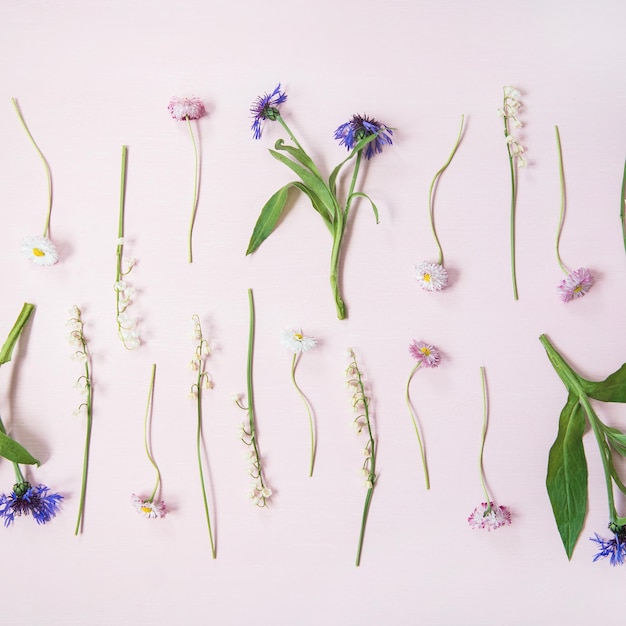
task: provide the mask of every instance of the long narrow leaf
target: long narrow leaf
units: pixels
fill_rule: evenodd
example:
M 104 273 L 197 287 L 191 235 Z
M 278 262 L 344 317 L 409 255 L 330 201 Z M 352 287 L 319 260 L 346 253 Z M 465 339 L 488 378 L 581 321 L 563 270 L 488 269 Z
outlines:
M 314 193 L 319 197 L 324 206 L 330 207 L 334 207 L 337 202 L 326 185 L 325 181 L 318 175 L 313 173 L 308 169 L 298 163 L 293 161 L 279 152 L 273 150 L 269 150 L 270 154 L 275 158 L 288 167 L 301 178 L 302 182 Z
M 293 186 L 297 188 L 308 196 L 314 209 L 319 213 L 332 235 L 334 232 L 333 226 L 334 220 L 333 215 L 329 213 L 328 209 L 324 206 L 319 198 L 307 187 L 302 183 L 294 181 Z
M 585 414 L 576 396 L 570 393 L 567 402 L 560 415 L 558 434 L 549 454 L 546 484 L 555 519 L 568 559 L 571 559 L 574 548 L 583 526 L 587 505 L 587 490 L 588 472 L 582 439 L 585 427 Z
M 350 203 L 352 198 L 357 197 L 361 197 L 367 199 L 370 203 L 372 207 L 375 217 L 377 225 L 379 222 L 379 215 L 378 210 L 375 204 L 367 194 L 362 192 L 355 192 L 348 198 L 347 202 L 348 206 Z
M 604 381 L 596 382 L 586 380 L 578 377 L 582 387 L 586 394 L 595 399 L 603 401 L 612 402 L 626 403 L 626 363 L 615 372 L 607 377 Z
M 0 365 L 9 362 L 11 359 L 14 348 L 18 340 L 34 309 L 34 304 L 24 303 L 23 307 L 0 352 Z
M 317 176 L 321 178 L 320 172 L 314 162 L 305 151 L 297 147 L 285 144 L 283 139 L 278 139 L 275 144 L 275 150 L 284 151 L 288 153 Z
M 40 462 L 35 458 L 22 446 L 16 441 L 3 432 L 0 432 L 0 455 L 10 461 L 22 464 L 36 465 L 40 466 Z
M 285 206 L 287 200 L 289 188 L 296 184 L 292 182 L 284 186 L 274 193 L 263 207 L 255 225 L 246 253 L 248 255 L 256 251 L 266 238 L 272 233 L 276 226 Z

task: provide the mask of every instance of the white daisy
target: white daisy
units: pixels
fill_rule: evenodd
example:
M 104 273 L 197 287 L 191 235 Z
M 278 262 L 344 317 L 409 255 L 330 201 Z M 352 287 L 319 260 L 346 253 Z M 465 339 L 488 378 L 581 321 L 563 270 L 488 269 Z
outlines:
M 293 330 L 284 330 L 282 336 L 282 341 L 283 345 L 295 354 L 308 351 L 315 347 L 318 343 L 316 338 L 303 335 L 301 331 Z
M 416 267 L 416 277 L 418 282 L 423 289 L 427 291 L 443 291 L 448 285 L 448 274 L 443 265 L 437 263 L 426 261 L 424 261 Z
M 165 516 L 167 512 L 165 503 L 162 501 L 152 501 L 145 499 L 143 499 L 132 493 L 131 501 L 137 512 L 148 518 L 153 519 L 161 518 Z
M 36 264 L 43 266 L 49 266 L 55 264 L 59 259 L 59 255 L 55 245 L 49 238 L 41 236 L 27 236 L 22 239 L 20 246 L 22 254 Z

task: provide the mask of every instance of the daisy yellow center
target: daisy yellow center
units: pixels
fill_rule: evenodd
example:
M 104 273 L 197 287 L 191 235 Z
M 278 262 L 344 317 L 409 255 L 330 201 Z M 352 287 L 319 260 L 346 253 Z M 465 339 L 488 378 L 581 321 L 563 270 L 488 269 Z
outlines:
M 151 512 L 152 510 L 152 508 L 148 506 L 145 505 L 141 507 L 141 511 L 145 514 L 147 514 Z
M 574 293 L 578 293 L 582 291 L 582 285 L 577 285 L 574 289 Z
M 303 339 L 303 335 L 300 333 L 294 333 L 294 338 L 299 341 L 302 341 Z
M 39 248 L 36 248 L 36 247 L 32 249 L 34 256 L 39 257 L 43 257 L 45 256 L 45 252 Z
M 426 272 L 423 276 L 424 281 L 429 282 L 431 281 L 431 274 L 427 273 Z
M 427 347 L 422 347 L 421 349 L 420 347 L 420 352 L 425 356 L 430 356 L 431 354 L 431 350 Z

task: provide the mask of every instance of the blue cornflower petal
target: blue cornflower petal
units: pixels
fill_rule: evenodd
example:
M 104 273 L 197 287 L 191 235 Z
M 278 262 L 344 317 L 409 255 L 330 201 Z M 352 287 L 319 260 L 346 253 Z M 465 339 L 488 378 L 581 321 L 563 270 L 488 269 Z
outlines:
M 8 495 L 0 494 L 0 516 L 3 520 L 4 526 L 8 527 L 14 522 L 15 516 L 32 515 L 38 524 L 45 524 L 56 516 L 63 496 L 57 493 L 49 493 L 50 489 L 46 486 L 41 484 L 34 488 L 27 482 L 15 484 L 12 492 Z
M 365 146 L 365 155 L 366 159 L 370 159 L 377 153 L 381 153 L 385 145 L 392 145 L 392 140 L 393 130 L 384 124 L 376 120 L 365 115 L 353 115 L 352 119 L 338 127 L 334 134 L 334 138 L 339 140 L 340 145 L 344 145 L 348 151 L 352 150 L 360 140 L 371 135 L 377 134 L 377 137 Z
M 595 537 L 591 537 L 590 540 L 596 542 L 601 550 L 593 557 L 593 563 L 602 558 L 610 557 L 610 563 L 612 566 L 623 565 L 626 560 L 626 539 L 623 535 L 623 532 L 617 532 L 612 539 L 606 539 L 595 533 Z
M 250 111 L 254 119 L 251 127 L 254 139 L 260 139 L 261 135 L 261 121 L 268 119 L 275 122 L 279 114 L 278 106 L 287 100 L 287 95 L 282 91 L 280 82 L 272 93 L 259 96 L 251 106 Z

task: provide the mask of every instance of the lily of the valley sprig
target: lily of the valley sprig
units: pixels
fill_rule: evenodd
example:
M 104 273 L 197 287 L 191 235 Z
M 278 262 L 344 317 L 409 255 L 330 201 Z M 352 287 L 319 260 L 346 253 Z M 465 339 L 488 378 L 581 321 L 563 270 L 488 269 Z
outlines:
M 417 418 L 411 402 L 410 393 L 410 384 L 415 374 L 420 367 L 431 368 L 435 368 L 439 366 L 441 359 L 440 351 L 434 346 L 421 341 L 413 340 L 409 345 L 409 353 L 417 362 L 410 374 L 406 384 L 405 395 L 405 399 L 418 441 L 422 465 L 424 474 L 426 489 L 430 489 L 430 480 L 425 451 L 421 436 Z
M 75 304 L 70 310 L 70 318 L 67 323 L 70 330 L 68 340 L 74 350 L 71 357 L 84 366 L 84 372 L 76 381 L 75 386 L 84 396 L 84 400 L 79 405 L 75 412 L 76 415 L 86 415 L 86 430 L 83 461 L 82 479 L 78 514 L 75 530 L 75 536 L 83 531 L 83 523 L 89 463 L 93 416 L 93 410 L 91 360 L 86 338 L 84 334 L 84 328 L 81 311 Z
M 511 183 L 510 224 L 510 242 L 511 268 L 514 299 L 518 301 L 518 293 L 516 271 L 516 259 L 515 242 L 517 191 L 518 187 L 517 176 L 517 169 L 526 167 L 526 161 L 524 155 L 525 150 L 511 129 L 517 129 L 524 126 L 518 117 L 518 112 L 522 105 L 520 100 L 522 92 L 511 86 L 503 86 L 504 95 L 502 108 L 498 109 L 498 113 L 504 120 L 504 132 L 509 162 Z
M 247 420 L 240 424 L 240 437 L 246 448 L 246 457 L 249 462 L 249 473 L 253 480 L 253 485 L 250 492 L 250 498 L 255 505 L 262 508 L 267 506 L 267 501 L 272 495 L 272 489 L 268 486 L 264 475 L 258 443 L 255 416 L 253 380 L 253 362 L 255 327 L 255 312 L 253 294 L 250 288 L 248 292 L 249 308 L 249 330 L 246 379 L 247 383 L 247 406 L 243 401 L 242 397 L 237 394 L 233 398 L 238 407 L 247 412 Z
M 454 146 L 447 160 L 444 164 L 436 173 L 432 181 L 429 189 L 428 204 L 430 225 L 438 250 L 437 262 L 428 261 L 424 261 L 416 267 L 416 276 L 419 284 L 425 291 L 441 291 L 447 288 L 448 284 L 448 273 L 444 265 L 444 259 L 443 250 L 436 230 L 434 216 L 434 194 L 436 186 L 440 177 L 446 170 L 450 164 L 460 144 L 463 132 L 464 122 L 464 115 L 462 115 L 458 135 Z
M 213 559 L 217 556 L 213 535 L 207 497 L 202 458 L 202 400 L 203 390 L 211 390 L 214 386 L 213 380 L 206 369 L 206 360 L 211 351 L 208 340 L 203 335 L 199 315 L 193 315 L 192 318 L 194 339 L 196 343 L 195 351 L 190 364 L 191 369 L 197 373 L 196 379 L 191 388 L 190 395 L 196 402 L 197 423 L 196 436 L 196 451 L 202 495 L 205 514 Z
M 560 416 L 557 437 L 549 453 L 546 485 L 558 529 L 569 560 L 584 524 L 587 511 L 588 487 L 588 470 L 583 439 L 588 423 L 597 443 L 604 472 L 608 504 L 608 527 L 614 538 L 606 540 L 596 535 L 592 539 L 600 549 L 594 560 L 609 556 L 612 565 L 623 564 L 626 557 L 626 518 L 618 515 L 615 502 L 614 487 L 626 495 L 626 486 L 620 477 L 613 459 L 614 454 L 626 458 L 626 434 L 618 428 L 606 425 L 598 416 L 591 401 L 626 403 L 626 363 L 603 381 L 598 382 L 587 380 L 573 370 L 545 335 L 540 335 L 540 340 L 553 367 L 567 389 L 568 397 Z
M 141 342 L 137 319 L 130 316 L 127 311 L 134 298 L 135 290 L 129 282 L 127 277 L 135 266 L 136 262 L 134 258 L 124 257 L 124 247 L 125 243 L 124 232 L 125 200 L 127 165 L 127 157 L 128 151 L 127 146 L 122 146 L 122 153 L 119 218 L 118 219 L 118 235 L 116 251 L 116 278 L 114 284 L 114 289 L 116 296 L 116 319 L 118 336 L 125 348 L 129 350 L 133 350 L 139 347 Z
M 283 331 L 282 340 L 283 345 L 293 353 L 291 369 L 291 378 L 294 386 L 306 409 L 309 424 L 310 442 L 310 451 L 309 476 L 313 475 L 316 448 L 315 427 L 312 410 L 310 403 L 298 384 L 295 377 L 296 366 L 299 361 L 301 354 L 314 348 L 317 344 L 317 339 L 309 336 L 303 335 L 301 330 L 294 330 L 292 329 Z
M 284 129 L 293 145 L 287 145 L 283 139 L 277 140 L 273 150 L 269 150 L 271 155 L 295 173 L 301 179 L 286 184 L 273 194 L 262 209 L 253 231 L 246 254 L 254 253 L 276 227 L 286 205 L 289 190 L 295 188 L 307 196 L 313 208 L 322 218 L 332 237 L 330 268 L 330 281 L 338 318 L 344 320 L 348 314 L 341 293 L 340 258 L 351 206 L 355 199 L 364 198 L 370 202 L 378 223 L 378 209 L 366 194 L 355 189 L 363 158 L 368 159 L 381 152 L 385 145 L 391 145 L 393 130 L 384 124 L 364 115 L 355 115 L 347 122 L 338 127 L 333 136 L 349 151 L 349 155 L 334 169 L 326 181 L 317 166 L 298 141 L 282 116 L 278 107 L 287 100 L 287 96 L 281 89 L 279 84 L 272 93 L 258 97 L 250 109 L 253 117 L 252 129 L 255 140 L 261 138 L 262 121 L 277 121 Z M 354 158 L 354 164 L 350 184 L 344 202 L 339 199 L 337 180 L 344 165 Z
M 479 472 L 482 486 L 485 498 L 485 501 L 475 508 L 468 518 L 468 522 L 471 528 L 476 529 L 480 529 L 495 530 L 503 526 L 511 525 L 511 515 L 509 509 L 505 506 L 494 504 L 486 483 L 483 460 L 484 450 L 488 426 L 489 414 L 488 392 L 486 379 L 485 368 L 481 366 L 480 370 L 481 374 L 483 405 L 483 421 L 479 461 Z
M 50 489 L 46 485 L 40 484 L 34 488 L 24 476 L 19 464 L 34 465 L 39 465 L 39 461 L 15 440 L 8 435 L 1 418 L 0 421 L 0 456 L 5 458 L 13 464 L 16 481 L 11 492 L 7 494 L 0 494 L 0 518 L 6 528 L 12 525 L 16 517 L 31 516 L 40 525 L 45 524 L 57 515 L 63 496 L 57 493 L 50 493 Z M 35 306 L 26 302 L 0 351 L 0 366 L 11 360 L 13 351 L 18 340 L 30 318 Z
M 347 383 L 352 395 L 352 408 L 356 415 L 353 421 L 357 436 L 365 431 L 367 441 L 363 451 L 364 460 L 361 468 L 361 472 L 364 478 L 364 485 L 367 490 L 365 500 L 357 549 L 356 566 L 360 565 L 362 549 L 367 521 L 374 490 L 377 483 L 376 466 L 377 445 L 374 433 L 370 410 L 370 399 L 366 393 L 363 375 L 358 365 L 356 356 L 353 350 L 349 348 L 348 355 L 350 361 L 346 371 Z
M 12 103 L 22 126 L 36 151 L 44 167 L 47 181 L 47 189 L 48 193 L 47 208 L 45 223 L 42 235 L 33 235 L 24 237 L 21 243 L 21 251 L 23 255 L 37 265 L 48 266 L 55 264 L 59 259 L 59 255 L 56 247 L 49 236 L 51 214 L 53 201 L 52 180 L 50 167 L 46 159 L 31 133 L 22 114 L 16 98 L 12 98 Z
M 560 193 L 561 197 L 559 223 L 557 231 L 556 244 L 556 254 L 558 263 L 562 271 L 566 274 L 566 278 L 561 281 L 557 288 L 557 292 L 562 301 L 566 303 L 574 299 L 582 297 L 591 289 L 593 282 L 593 277 L 588 269 L 584 267 L 571 271 L 563 262 L 560 253 L 560 240 L 564 223 L 566 202 L 566 191 L 562 152 L 560 136 L 558 126 L 555 126 L 555 130 L 558 156 L 560 185 Z
M 142 497 L 135 494 L 131 494 L 131 502 L 137 512 L 150 519 L 156 519 L 164 517 L 167 512 L 165 502 L 156 497 L 161 485 L 161 473 L 152 453 L 149 433 L 152 413 L 154 390 L 156 371 L 156 364 L 152 365 L 148 397 L 144 419 L 144 449 L 150 463 L 154 469 L 156 474 L 156 480 L 155 485 L 149 497 Z
M 188 236 L 188 262 L 193 263 L 192 244 L 193 230 L 197 212 L 199 188 L 200 184 L 200 161 L 197 144 L 191 122 L 197 120 L 206 115 L 206 110 L 203 102 L 198 97 L 172 97 L 168 105 L 168 109 L 173 119 L 186 122 L 191 138 L 194 155 L 194 184 L 191 217 Z

